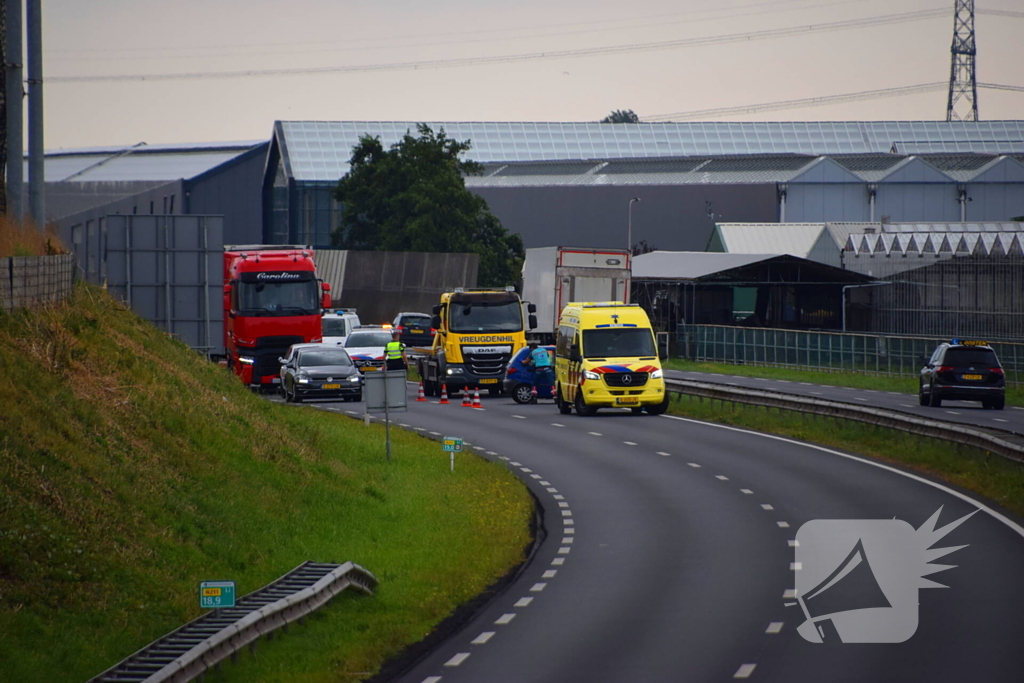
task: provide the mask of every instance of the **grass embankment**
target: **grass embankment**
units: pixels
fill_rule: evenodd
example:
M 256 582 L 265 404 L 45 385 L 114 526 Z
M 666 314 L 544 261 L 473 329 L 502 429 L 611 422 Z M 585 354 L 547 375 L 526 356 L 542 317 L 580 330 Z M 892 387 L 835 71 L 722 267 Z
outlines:
M 849 372 L 828 372 L 765 366 L 738 365 L 708 362 L 696 362 L 679 359 L 670 359 L 665 362 L 666 369 L 723 374 L 750 377 L 760 377 L 835 386 L 850 387 L 911 394 L 918 394 L 918 380 L 916 376 L 900 377 Z M 1024 406 L 1024 391 L 1015 387 L 1007 387 L 1006 398 L 1007 405 Z
M 889 429 L 879 428 L 849 420 L 825 418 L 791 411 L 782 411 L 719 401 L 701 400 L 694 396 L 674 395 L 670 408 L 672 414 L 731 425 L 784 436 L 875 458 L 921 472 L 984 496 L 1020 516 L 1024 516 L 1024 467 L 1000 457 L 974 449 Z
M 0 258 L 40 256 L 64 253 L 64 248 L 51 227 L 44 232 L 39 230 L 31 224 L 14 222 L 5 214 L 0 216 Z
M 5 375 L 0 391 L 0 681 L 83 681 L 200 613 L 196 589 L 200 580 L 235 579 L 240 594 L 251 592 L 307 560 L 360 563 L 382 581 L 374 597 L 343 596 L 305 626 L 226 667 L 216 680 L 275 681 L 354 681 L 365 677 L 519 562 L 528 543 L 532 502 L 525 488 L 501 466 L 468 455 L 458 461 L 453 475 L 439 444 L 393 429 L 394 459 L 386 463 L 383 429 L 309 408 L 273 404 L 249 393 L 235 378 L 141 320 L 97 288 L 80 285 L 67 305 L 32 312 L 0 313 L 0 363 Z

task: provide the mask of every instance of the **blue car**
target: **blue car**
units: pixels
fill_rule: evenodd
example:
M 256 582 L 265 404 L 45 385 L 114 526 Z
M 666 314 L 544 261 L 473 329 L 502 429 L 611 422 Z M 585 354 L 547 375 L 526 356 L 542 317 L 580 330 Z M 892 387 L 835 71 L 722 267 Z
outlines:
M 525 363 L 530 353 L 529 347 L 523 347 L 513 357 L 509 363 L 503 383 L 504 392 L 511 395 L 518 404 L 525 404 L 534 402 L 533 389 L 536 385 L 537 398 L 553 399 L 554 371 L 553 363 L 549 372 L 543 373 L 538 378 L 533 366 Z M 540 346 L 539 348 L 546 349 L 553 359 L 555 346 Z

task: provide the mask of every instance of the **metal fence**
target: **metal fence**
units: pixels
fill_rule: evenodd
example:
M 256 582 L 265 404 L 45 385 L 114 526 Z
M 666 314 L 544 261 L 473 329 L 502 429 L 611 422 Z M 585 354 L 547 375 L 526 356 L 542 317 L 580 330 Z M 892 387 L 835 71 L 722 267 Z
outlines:
M 679 325 L 676 354 L 691 360 L 831 371 L 864 372 L 883 375 L 916 376 L 922 366 L 922 358 L 930 356 L 936 346 L 950 338 L 901 336 L 706 325 Z M 991 342 L 1005 370 L 1008 383 L 1024 384 L 1024 343 Z
M 49 256 L 0 258 L 0 310 L 10 310 L 61 301 L 68 297 L 73 289 L 75 258 L 73 254 L 62 254 Z

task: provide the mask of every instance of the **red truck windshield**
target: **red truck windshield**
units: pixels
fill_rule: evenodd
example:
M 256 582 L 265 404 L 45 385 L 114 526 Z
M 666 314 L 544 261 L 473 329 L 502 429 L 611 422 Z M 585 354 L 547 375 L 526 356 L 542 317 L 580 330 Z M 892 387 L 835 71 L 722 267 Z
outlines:
M 320 313 L 319 290 L 318 283 L 311 279 L 306 281 L 292 282 L 238 282 L 238 313 L 243 315 L 262 316 L 312 315 Z

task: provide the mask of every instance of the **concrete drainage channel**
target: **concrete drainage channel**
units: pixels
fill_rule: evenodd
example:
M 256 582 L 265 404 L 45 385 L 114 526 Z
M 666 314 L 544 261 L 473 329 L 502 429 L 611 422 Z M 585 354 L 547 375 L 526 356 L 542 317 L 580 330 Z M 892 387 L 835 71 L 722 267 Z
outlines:
M 246 646 L 255 647 L 256 641 L 265 634 L 270 640 L 275 630 L 304 617 L 324 605 L 341 592 L 351 587 L 371 595 L 378 582 L 372 573 L 353 563 L 333 564 L 306 562 L 276 581 L 238 600 L 235 607 L 212 611 L 157 640 L 110 669 L 91 679 L 88 683 L 180 683 L 202 677 L 203 673 L 229 657 L 233 658 Z
M 1012 432 L 971 427 L 923 418 L 900 412 L 821 399 L 813 399 L 789 394 L 686 380 L 666 379 L 667 390 L 677 393 L 718 400 L 794 411 L 836 418 L 848 419 L 948 441 L 984 450 L 1019 463 L 1024 463 L 1024 436 Z

